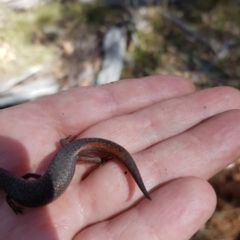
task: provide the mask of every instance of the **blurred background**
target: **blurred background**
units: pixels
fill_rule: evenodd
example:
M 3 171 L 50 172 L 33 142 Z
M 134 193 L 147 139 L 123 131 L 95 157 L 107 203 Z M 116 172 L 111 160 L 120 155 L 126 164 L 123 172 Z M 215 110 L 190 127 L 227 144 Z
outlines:
M 0 0 L 0 109 L 12 106 L 63 90 L 79 86 L 90 86 L 130 78 L 135 78 L 159 74 L 171 74 L 185 77 L 195 84 L 198 89 L 217 86 L 230 86 L 240 89 L 240 0 L 210 0 L 206 1 L 194 0 L 103 0 L 63 0 L 59 1 L 41 0 Z M 223 171 L 210 180 L 218 195 L 217 209 L 211 219 L 193 236 L 192 240 L 224 239 L 229 240 L 240 240 L 240 166 L 238 160 Z

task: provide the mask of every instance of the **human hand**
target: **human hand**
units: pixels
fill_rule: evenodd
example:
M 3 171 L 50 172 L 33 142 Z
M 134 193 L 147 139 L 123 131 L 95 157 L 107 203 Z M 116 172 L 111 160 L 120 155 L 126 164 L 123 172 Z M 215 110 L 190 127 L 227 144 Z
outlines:
M 56 151 L 60 148 L 59 140 L 69 135 L 80 134 L 78 138 L 87 137 L 97 137 L 109 139 L 125 147 L 133 156 L 146 186 L 150 193 L 152 201 L 145 199 L 133 180 L 125 175 L 123 166 L 111 161 L 90 173 L 92 165 L 81 163 L 77 164 L 75 175 L 66 191 L 55 201 L 41 208 L 24 208 L 24 215 L 16 216 L 5 200 L 5 193 L 1 190 L 1 216 L 0 235 L 2 239 L 72 239 L 76 240 L 101 239 L 163 239 L 174 240 L 189 239 L 210 216 L 214 210 L 216 201 L 215 194 L 210 185 L 205 181 L 239 157 L 240 153 L 240 143 L 239 139 L 240 129 L 240 95 L 237 90 L 226 87 L 208 89 L 196 92 L 191 83 L 181 78 L 172 76 L 155 76 L 141 79 L 122 81 L 102 86 L 72 89 L 28 103 L 2 110 L 0 114 L 0 156 L 1 166 L 20 176 L 30 172 L 42 174 Z

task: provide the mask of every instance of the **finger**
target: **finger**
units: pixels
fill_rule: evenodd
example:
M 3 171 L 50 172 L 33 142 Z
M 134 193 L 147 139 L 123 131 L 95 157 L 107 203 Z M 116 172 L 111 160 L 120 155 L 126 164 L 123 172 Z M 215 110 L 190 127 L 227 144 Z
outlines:
M 140 167 L 147 164 L 147 167 L 141 169 L 146 175 L 151 174 L 151 180 L 150 185 L 153 187 L 161 183 L 177 177 L 188 176 L 195 176 L 207 179 L 211 178 L 215 174 L 240 157 L 240 110 L 232 110 L 216 115 L 211 118 L 191 129 L 173 138 L 165 140 L 149 149 L 134 155 L 137 160 Z M 146 163 L 146 157 L 153 160 Z
M 80 135 L 83 137 L 91 137 L 95 136 L 110 139 L 124 146 L 127 146 L 128 151 L 135 152 L 142 150 L 167 138 L 171 137 L 189 129 L 210 117 L 216 114 L 233 109 L 240 109 L 240 94 L 238 90 L 227 87 L 218 87 L 188 94 L 184 96 L 165 100 L 131 114 L 128 114 L 114 118 L 101 122 L 90 128 Z
M 47 98 L 40 100 L 40 104 L 45 106 L 47 112 L 52 113 L 52 118 L 56 119 L 61 125 L 62 130 L 66 131 L 66 134 L 80 132 L 84 129 L 100 121 L 120 115 L 132 112 L 164 99 L 183 95 L 194 91 L 194 86 L 186 80 L 182 78 L 174 76 L 153 76 L 140 79 L 136 79 L 121 81 L 115 83 L 89 88 L 79 88 L 60 93 L 56 96 Z
M 190 238 L 211 215 L 213 213 L 216 203 L 216 196 L 211 186 L 206 182 L 200 179 L 190 177 L 175 180 L 165 185 L 154 192 L 152 201 L 145 200 L 136 206 L 118 216 L 106 221 L 94 225 L 77 234 L 74 240 L 86 239 L 115 239 L 113 240 L 122 239 L 152 239 L 185 240 Z
M 125 113 L 132 112 L 164 99 L 182 95 L 194 91 L 193 85 L 188 81 L 182 78 L 173 76 L 154 76 L 141 79 L 136 79 L 114 83 L 96 87 L 84 88 L 76 88 L 68 91 L 64 91 L 54 95 L 42 98 L 36 101 L 11 108 L 3 110 L 0 117 L 0 127 L 2 134 L 14 135 L 15 130 L 9 133 L 4 129 L 9 129 L 8 124 L 11 126 L 12 120 L 14 116 L 21 120 L 22 119 L 26 120 L 18 123 L 18 127 L 22 127 L 23 130 L 29 127 L 29 122 L 33 120 L 39 124 L 45 124 L 50 125 L 58 130 L 65 131 L 67 135 L 78 132 L 102 120 Z

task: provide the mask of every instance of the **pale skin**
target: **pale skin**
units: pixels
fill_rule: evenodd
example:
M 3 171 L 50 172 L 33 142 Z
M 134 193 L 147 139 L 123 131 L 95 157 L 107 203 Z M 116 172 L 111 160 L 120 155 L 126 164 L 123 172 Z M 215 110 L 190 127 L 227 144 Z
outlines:
M 16 215 L 5 202 L 5 193 L 0 189 L 0 234 L 2 239 L 23 239 L 82 240 L 131 239 L 142 240 L 149 239 L 187 240 L 206 222 L 213 212 L 216 204 L 216 195 L 207 180 L 240 157 L 240 94 L 238 90 L 227 87 L 219 87 L 200 91 L 196 91 L 191 83 L 185 79 L 173 76 L 156 76 L 140 79 L 128 80 L 97 87 L 78 88 L 63 92 L 28 103 L 0 111 L 0 165 L 20 176 L 29 172 L 42 174 L 56 151 L 60 148 L 59 140 L 70 135 L 78 135 L 78 138 L 87 137 L 97 137 L 109 139 L 125 147 L 133 156 L 141 174 L 146 187 L 150 192 L 152 202 L 146 199 L 124 167 L 116 161 L 108 161 L 104 166 L 95 168 L 94 164 L 78 163 L 74 177 L 66 191 L 55 201 L 46 206 L 38 208 L 24 208 L 24 215 Z

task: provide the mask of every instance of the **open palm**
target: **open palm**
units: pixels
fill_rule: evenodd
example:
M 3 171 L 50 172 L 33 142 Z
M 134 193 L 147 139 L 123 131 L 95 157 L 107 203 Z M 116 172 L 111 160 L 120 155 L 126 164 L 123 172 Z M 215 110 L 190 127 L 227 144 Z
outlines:
M 172 76 L 156 76 L 140 79 L 128 80 L 97 87 L 72 89 L 28 103 L 0 111 L 0 166 L 20 176 L 30 172 L 43 174 L 56 151 L 60 148 L 59 140 L 70 135 L 78 135 L 78 138 L 87 137 L 97 137 L 111 140 L 125 147 L 133 156 L 146 186 L 150 193 L 153 201 L 146 200 L 123 165 L 114 161 L 109 161 L 102 167 L 87 163 L 78 163 L 74 177 L 66 191 L 55 201 L 46 206 L 38 208 L 24 208 L 24 215 L 16 215 L 6 203 L 4 191 L 0 190 L 0 207 L 1 215 L 0 233 L 1 239 L 48 239 L 55 240 L 82 239 L 86 240 L 127 239 L 159 239 L 178 240 L 189 239 L 210 216 L 214 209 L 216 200 L 214 192 L 206 180 L 211 177 L 240 156 L 240 95 L 237 90 L 225 87 L 213 88 L 196 92 L 190 82 L 181 78 Z

